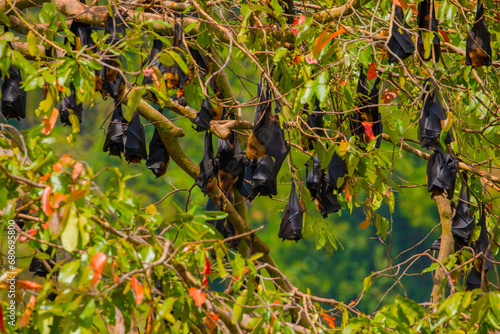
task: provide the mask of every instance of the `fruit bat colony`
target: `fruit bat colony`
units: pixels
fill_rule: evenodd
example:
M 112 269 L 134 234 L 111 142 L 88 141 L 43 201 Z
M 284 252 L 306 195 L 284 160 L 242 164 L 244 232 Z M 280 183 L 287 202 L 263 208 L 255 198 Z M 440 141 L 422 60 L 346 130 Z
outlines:
M 263 76 L 257 84 L 256 104 L 253 128 L 245 143 L 240 144 L 241 135 L 232 130 L 226 140 L 219 137 L 215 154 L 210 126 L 211 121 L 236 119 L 234 114 L 219 103 L 225 95 L 213 76 L 206 88 L 200 110 L 192 120 L 196 131 L 205 132 L 203 158 L 199 165 L 200 171 L 195 183 L 208 198 L 206 211 L 222 211 L 220 199 L 213 195 L 218 186 L 229 202 L 234 204 L 235 192 L 250 201 L 259 196 L 274 196 L 278 195 L 277 176 L 290 151 L 290 147 L 280 116 L 282 109 L 280 98 L 271 89 L 271 85 Z M 102 150 L 112 156 L 124 157 L 128 163 L 138 163 L 146 159 L 146 166 L 157 178 L 166 174 L 170 159 L 170 155 L 157 128 L 154 132 L 147 151 L 145 132 L 138 110 L 132 110 L 130 122 L 123 116 L 121 99 L 127 82 L 121 67 L 122 59 L 120 55 L 97 48 L 91 35 L 101 29 L 74 20 L 65 41 L 73 51 L 89 50 L 102 56 L 104 64 L 101 70 L 96 71 L 96 90 L 115 100 Z M 419 121 L 419 136 L 421 148 L 430 150 L 427 172 L 428 190 L 432 196 L 444 195 L 452 201 L 459 167 L 459 162 L 448 145 L 454 141 L 451 130 L 442 129 L 448 117 L 439 99 L 440 91 L 431 78 L 424 83 Z M 168 89 L 176 91 L 172 99 L 182 106 L 189 105 L 183 90 L 196 74 L 203 80 L 211 71 L 206 55 L 211 51 L 192 48 L 184 39 L 183 16 L 177 14 L 172 37 L 172 50 L 190 66 L 186 74 L 174 59 L 168 66 L 158 60 L 166 47 L 160 38 L 154 37 L 149 55 L 142 64 L 142 69 L 154 69 L 160 72 L 144 71 L 143 85 L 155 85 L 159 79 L 152 73 L 160 73 Z M 485 274 L 492 266 L 492 257 L 486 225 L 486 215 L 484 205 L 477 227 L 470 201 L 467 174 L 461 174 L 462 187 L 452 222 L 452 231 L 456 250 L 468 249 L 484 256 L 476 258 L 466 282 L 468 290 L 479 287 L 485 282 Z M 383 129 L 379 108 L 380 77 L 376 75 L 369 80 L 361 64 L 354 110 L 347 115 L 350 131 L 361 150 L 371 143 L 380 149 Z M 335 149 L 327 166 L 323 169 L 318 156 L 313 154 L 306 166 L 305 185 L 320 214 L 325 217 L 342 209 L 338 197 L 344 190 L 348 174 L 347 164 Z M 438 62 L 440 58 L 440 43 L 434 0 L 422 0 L 418 7 L 416 49 L 421 60 Z M 473 67 L 490 66 L 492 62 L 491 37 L 484 20 L 484 5 L 477 1 L 476 17 L 466 39 L 465 64 Z M 12 64 L 3 75 L 1 110 L 4 117 L 22 119 L 26 117 L 26 94 L 21 87 L 23 79 L 18 68 Z M 415 45 L 401 7 L 395 5 L 387 45 L 388 63 L 401 62 L 414 54 Z M 279 238 L 299 241 L 302 237 L 304 205 L 299 196 L 301 185 L 292 179 L 290 194 L 283 215 L 278 234 Z M 332 139 L 325 127 L 325 112 L 317 99 L 311 114 L 304 111 L 301 129 L 302 149 L 310 153 L 320 142 L 317 138 Z M 68 90 L 61 92 L 59 108 L 61 124 L 69 125 L 76 119 L 81 123 L 83 119 L 83 105 L 77 99 L 75 87 L 71 82 Z M 104 30 L 107 45 L 118 46 L 127 34 L 126 13 L 113 7 L 108 15 Z M 50 246 L 46 251 L 53 260 L 44 262 L 34 258 L 28 270 L 39 276 L 46 276 L 57 260 Z M 217 219 L 209 221 L 224 238 L 234 236 L 236 232 L 228 219 Z M 283 12 L 289 25 L 298 11 L 292 1 L 283 1 Z M 46 47 L 46 61 L 57 57 L 51 47 Z M 480 228 L 479 238 L 472 242 L 474 228 Z M 431 249 L 440 249 L 440 239 L 431 244 Z M 310 110 L 306 104 L 302 110 Z

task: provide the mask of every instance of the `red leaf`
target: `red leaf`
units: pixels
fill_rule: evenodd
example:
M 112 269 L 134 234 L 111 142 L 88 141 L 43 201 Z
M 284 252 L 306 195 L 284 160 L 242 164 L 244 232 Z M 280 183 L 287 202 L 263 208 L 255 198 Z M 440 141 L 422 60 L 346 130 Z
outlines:
M 50 205 L 50 198 L 52 189 L 51 186 L 47 186 L 43 191 L 42 197 L 41 199 L 42 205 L 42 209 L 46 215 L 50 216 L 54 212 L 51 206 Z
M 342 28 L 333 33 L 325 39 L 326 35 L 328 31 L 329 27 L 327 27 L 321 35 L 316 38 L 313 44 L 313 52 L 312 52 L 315 58 L 317 58 L 320 53 L 329 42 L 334 38 L 340 34 L 345 32 L 347 31 L 343 28 Z
M 94 270 L 94 275 L 91 281 L 91 285 L 96 285 L 98 282 L 103 272 L 107 257 L 106 254 L 102 253 L 103 252 L 99 252 L 97 253 L 96 253 L 92 256 L 90 265 Z
M 191 297 L 192 297 L 194 301 L 196 306 L 201 306 L 206 300 L 206 293 L 201 290 L 202 289 L 197 289 L 193 287 L 192 286 L 189 290 L 189 293 Z
M 135 301 L 138 306 L 141 302 L 144 296 L 144 288 L 138 281 L 135 277 L 132 277 L 131 280 L 131 287 L 134 292 L 135 296 Z
M 365 132 L 371 140 L 375 140 L 376 138 L 373 133 L 373 129 L 372 128 L 373 124 L 368 122 L 362 122 L 363 127 L 364 125 L 365 131 Z
M 382 94 L 381 98 L 384 104 L 387 104 L 391 102 L 397 96 L 398 90 L 394 88 L 392 89 L 386 88 L 388 89 L 385 89 L 383 94 Z
M 323 312 L 322 314 L 321 312 L 322 317 L 327 321 L 330 328 L 335 328 L 335 322 L 334 324 L 335 318 L 336 317 L 332 317 L 327 314 Z
M 393 3 L 400 7 L 402 7 L 405 11 L 408 7 L 408 4 L 403 0 L 393 0 Z
M 296 28 L 297 25 L 301 25 L 305 20 L 306 19 L 305 16 L 300 16 L 299 19 L 295 19 L 293 25 L 292 32 L 296 38 L 298 30 L 298 27 Z
M 369 67 L 367 75 L 367 79 L 373 79 L 377 76 L 377 72 L 376 71 L 377 65 L 375 63 L 371 63 Z
M 17 280 L 16 282 L 16 286 L 18 289 L 29 290 L 33 290 L 37 291 L 41 290 L 42 286 L 39 284 L 35 282 L 23 280 Z
M 205 316 L 204 322 L 207 326 L 209 328 L 210 334 L 213 334 L 219 320 L 219 316 L 216 314 L 212 312 L 208 312 L 206 318 Z
M 3 333 L 7 333 L 6 332 L 4 324 L 4 319 L 2 307 L 0 305 L 0 329 Z
M 446 43 L 450 43 L 449 37 L 447 35 L 446 31 L 442 30 L 443 29 L 438 29 L 441 34 L 443 38 Z
M 301 59 L 301 56 L 295 56 L 293 60 L 293 63 L 296 64 L 300 63 Z

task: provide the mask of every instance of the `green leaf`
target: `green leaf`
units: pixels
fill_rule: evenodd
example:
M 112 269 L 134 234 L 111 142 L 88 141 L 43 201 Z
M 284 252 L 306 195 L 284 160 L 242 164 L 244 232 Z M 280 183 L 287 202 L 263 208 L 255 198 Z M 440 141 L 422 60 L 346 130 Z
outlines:
M 131 89 L 131 90 L 128 97 L 127 107 L 129 111 L 129 112 L 134 113 L 137 109 L 138 105 L 140 104 L 141 100 L 144 95 L 146 91 L 146 87 L 141 87 L 139 88 L 135 87 Z
M 9 19 L 3 10 L 0 10 L 0 23 L 5 26 L 10 27 L 11 27 L 11 24 Z
M 58 282 L 64 284 L 71 284 L 77 276 L 77 274 L 81 264 L 81 260 L 77 260 L 70 262 L 63 265 L 59 273 L 58 278 Z
M 234 317 L 231 319 L 234 324 L 234 319 L 235 317 L 236 318 L 238 322 L 240 321 L 243 311 L 243 305 L 245 305 L 246 304 L 248 291 L 246 289 L 241 292 L 241 295 L 237 297 L 235 303 L 233 307 L 233 311 Z
M 76 248 L 77 249 L 79 233 L 78 228 L 78 217 L 75 209 L 71 208 L 69 214 L 66 224 L 63 231 L 61 235 L 61 243 L 64 249 L 69 252 L 73 252 Z
M 37 43 L 36 36 L 32 31 L 29 31 L 27 35 L 28 49 L 30 55 L 33 56 L 37 55 L 39 52 L 39 50 L 36 44 Z
M 324 247 L 326 243 L 326 237 L 323 229 L 321 229 L 321 230 L 318 237 L 316 241 L 316 249 L 318 250 Z
M 368 291 L 371 286 L 373 282 L 373 272 L 372 274 L 366 277 L 363 282 L 363 289 L 366 293 Z
M 172 58 L 178 65 L 182 71 L 186 74 L 188 74 L 189 71 L 185 61 L 183 57 L 178 53 L 175 51 L 168 51 L 168 53 Z

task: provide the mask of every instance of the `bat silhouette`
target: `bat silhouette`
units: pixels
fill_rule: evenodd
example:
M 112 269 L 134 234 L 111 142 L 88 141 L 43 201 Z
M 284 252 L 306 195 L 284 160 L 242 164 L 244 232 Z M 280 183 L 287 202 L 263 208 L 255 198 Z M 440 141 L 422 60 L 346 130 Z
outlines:
M 153 136 L 149 145 L 149 154 L 148 158 L 146 162 L 146 167 L 150 169 L 157 178 L 164 175 L 167 171 L 169 163 L 170 157 L 168 152 L 163 143 L 159 134 L 158 129 L 155 128 Z
M 435 87 L 430 88 L 431 84 L 427 83 L 424 88 L 423 109 L 422 107 L 419 123 L 419 131 L 421 147 L 424 148 L 429 148 L 438 147 L 440 144 L 440 138 L 442 129 L 441 122 L 447 118 L 445 112 L 440 103 Z M 450 130 L 445 137 L 445 143 L 448 144 L 455 140 Z
M 212 119 L 219 120 L 223 118 L 224 111 L 222 107 L 218 106 L 214 108 L 210 102 L 211 101 L 207 98 L 203 100 L 200 111 L 198 112 L 196 117 L 191 121 L 196 125 L 195 130 L 199 132 L 208 130 L 210 126 L 210 122 Z
M 315 199 L 319 191 L 324 172 L 321 168 L 320 162 L 317 156 L 315 156 L 309 162 L 303 163 L 306 167 L 306 186 L 310 193 L 312 199 Z
M 184 73 L 180 67 L 175 60 L 174 60 L 172 65 L 164 67 L 160 69 L 164 76 L 165 81 L 168 89 L 178 89 L 177 94 L 177 102 L 181 105 L 186 106 L 187 104 L 185 100 L 184 93 L 184 85 L 188 82 L 190 78 L 189 73 Z M 175 52 L 184 60 L 185 60 L 184 54 L 182 50 L 183 48 L 183 35 L 182 24 L 183 20 L 181 17 L 181 25 L 176 21 L 174 25 L 174 33 L 172 46 L 173 46 Z
M 436 195 L 443 194 L 446 190 L 448 199 L 451 199 L 453 196 L 458 168 L 458 161 L 454 160 L 449 153 L 444 154 L 441 148 L 440 147 L 432 149 L 433 151 L 430 155 L 427 167 L 427 173 L 428 191 L 432 194 L 431 199 Z
M 370 127 L 373 133 L 373 136 L 377 137 L 375 147 L 379 148 L 381 144 L 383 127 L 378 106 L 379 102 L 379 92 L 378 85 L 380 81 L 380 77 L 377 77 L 370 92 L 368 92 L 368 87 L 367 78 L 364 72 L 363 65 L 360 65 L 360 74 L 357 87 L 357 92 L 358 98 L 356 102 L 354 115 L 350 115 L 350 123 L 351 131 L 355 134 L 366 144 L 371 143 L 370 135 L 367 131 L 366 126 Z
M 35 257 L 33 257 L 29 267 L 28 271 L 39 277 L 46 278 L 46 277 L 54 267 L 57 260 L 55 251 L 51 261 L 46 261 L 51 270 L 48 270 L 43 263 L 42 260 Z M 58 295 L 54 293 L 50 293 L 47 299 L 53 302 Z M 47 250 L 43 252 L 50 256 L 53 252 L 53 247 L 48 246 Z
M 338 184 L 339 179 L 344 177 L 347 173 L 347 168 L 345 163 L 343 159 L 335 152 L 334 152 L 328 168 L 328 177 L 327 181 L 330 187 L 336 190 L 342 191 L 343 185 L 339 187 Z
M 475 218 L 469 204 L 469 196 L 467 186 L 467 175 L 463 172 L 463 180 L 461 192 L 452 222 L 451 230 L 455 241 L 455 252 L 461 249 L 465 246 L 469 246 L 475 224 L 474 225 Z M 431 243 L 430 249 L 435 250 L 440 250 L 440 238 Z
M 65 125 L 71 126 L 70 113 L 76 114 L 80 124 L 82 122 L 83 112 L 83 107 L 81 103 L 77 104 L 76 99 L 76 94 L 74 85 L 70 83 L 70 96 L 65 96 L 61 103 L 59 107 L 60 119 L 61 123 Z
M 432 59 L 432 51 L 434 54 L 435 62 L 438 62 L 440 58 L 440 41 L 438 35 L 438 24 L 437 20 L 435 16 L 435 8 L 433 0 L 424 0 L 419 4 L 417 20 L 418 24 L 419 36 L 417 45 L 417 49 L 419 53 L 421 58 L 425 61 Z M 426 34 L 432 34 L 432 43 L 431 50 L 426 50 L 425 48 L 424 41 Z
M 277 195 L 277 182 L 276 177 L 273 173 L 275 167 L 275 163 L 271 156 L 265 156 L 258 159 L 257 164 L 255 168 L 252 172 L 253 188 L 252 197 L 255 198 L 260 195 L 265 196 L 269 196 L 271 197 Z
M 323 120 L 324 114 L 319 105 L 319 100 L 316 100 L 315 105 L 314 111 L 310 114 L 307 113 L 306 123 L 309 127 L 313 129 L 315 134 L 321 137 L 327 136 L 323 128 Z M 316 142 L 316 138 L 307 137 L 307 147 L 311 150 L 313 149 Z M 306 126 L 301 127 L 305 130 L 307 130 Z M 303 108 L 308 109 L 307 104 Z
M 218 150 L 217 157 L 219 161 L 219 186 L 224 192 L 231 191 L 234 185 L 236 189 L 240 189 L 243 183 L 245 168 L 244 156 L 242 155 L 238 140 L 237 134 L 232 130 L 228 140 L 219 139 L 218 144 Z
M 124 144 L 126 137 L 125 132 L 128 122 L 123 116 L 121 103 L 117 100 L 115 100 L 115 106 L 106 136 L 105 142 L 103 148 L 103 152 L 109 152 L 109 156 L 117 156 L 121 158 L 121 155 L 124 151 Z
M 24 90 L 20 88 L 22 78 L 19 69 L 12 65 L 8 68 L 9 77 L 4 79 L 2 86 L 2 95 L 1 100 L 2 104 L 1 108 L 2 110 L 2 114 L 7 118 L 15 118 L 19 120 L 25 118 L 26 114 L 26 94 Z
M 280 226 L 278 237 L 284 240 L 293 240 L 297 241 L 303 238 L 301 233 L 303 224 L 303 212 L 304 210 L 300 204 L 296 193 L 295 184 L 292 180 L 292 186 L 289 201 L 286 206 L 284 212 Z
M 147 155 L 145 133 L 144 126 L 142 125 L 138 111 L 135 111 L 127 127 L 126 131 L 124 147 L 124 152 L 125 160 L 131 163 L 139 163 L 143 159 L 147 159 Z
M 404 20 L 404 14 L 403 9 L 399 6 L 395 5 L 395 12 L 393 24 L 391 32 L 392 33 L 388 43 L 388 47 L 390 51 L 388 54 L 389 58 L 389 63 L 394 63 L 398 61 L 398 58 L 402 60 L 407 58 L 412 55 L 415 50 L 414 43 L 406 29 L 410 29 L 410 27 Z
M 200 163 L 200 172 L 199 176 L 195 179 L 195 184 L 199 186 L 202 191 L 205 195 L 210 195 L 215 190 L 213 187 L 212 179 L 218 177 L 218 171 L 219 167 L 215 158 L 214 153 L 212 141 L 212 133 L 208 131 L 205 132 L 204 149 L 204 155 L 202 160 Z
M 337 196 L 334 192 L 334 189 L 329 185 L 329 181 L 326 179 L 328 174 L 322 174 L 322 180 L 320 181 L 320 185 L 318 193 L 315 199 L 316 208 L 325 219 L 328 215 L 328 214 L 337 212 L 341 209 L 341 205 L 338 201 Z
M 110 66 L 119 67 L 117 60 L 122 57 L 115 55 L 107 55 L 107 59 L 103 62 L 109 66 L 104 65 L 100 72 L 99 80 L 102 82 L 102 89 L 109 93 L 115 100 L 123 90 L 125 86 L 125 80 L 120 72 L 110 67 Z M 126 37 L 126 29 L 123 20 L 124 13 L 120 12 L 117 14 L 115 9 L 113 6 L 113 16 L 107 14 L 107 19 L 105 29 L 105 33 L 110 35 L 106 42 L 109 45 L 113 45 L 119 42 L 121 38 Z
M 252 200 L 253 200 L 253 178 L 252 176 L 255 169 L 255 167 L 251 165 L 250 161 L 247 161 L 246 164 L 243 181 L 241 187 L 239 190 L 240 194 L 247 199 Z
M 277 102 L 275 110 L 275 115 L 272 114 L 271 108 L 269 87 L 263 89 L 261 81 L 258 85 L 259 104 L 256 109 L 254 125 L 253 131 L 248 140 L 248 144 L 246 156 L 250 159 L 258 159 L 266 155 L 274 158 L 274 166 L 272 172 L 272 178 L 276 177 L 290 149 L 284 137 L 284 132 L 279 123 L 279 119 L 278 115 L 281 110 L 281 104 Z
M 471 29 L 468 33 L 466 43 L 466 65 L 477 67 L 486 66 L 490 66 L 492 63 L 492 52 L 490 43 L 491 37 L 487 27 L 484 22 L 484 6 L 478 0 L 475 21 Z
M 92 32 L 97 29 L 86 23 L 78 22 L 80 21 L 73 20 L 69 30 L 75 35 L 74 38 L 75 38 L 73 42 L 70 42 L 70 45 L 73 50 L 79 51 L 86 46 L 90 49 L 94 49 L 95 44 L 91 37 Z M 64 43 L 67 43 L 68 40 L 66 36 Z
M 493 255 L 491 249 L 487 250 L 489 245 L 489 241 L 488 234 L 486 226 L 485 210 L 485 206 L 483 202 L 482 207 L 482 213 L 478 225 L 481 229 L 480 234 L 478 238 L 474 243 L 474 253 L 476 254 L 483 253 L 483 255 L 474 260 L 474 265 L 471 270 L 466 280 L 466 292 L 474 289 L 481 288 L 482 276 L 484 276 L 484 282 L 487 283 L 487 272 L 493 267 L 493 263 L 487 260 L 493 260 Z M 483 266 L 484 268 L 484 275 L 480 274 L 483 272 Z M 485 263 L 485 258 L 487 259 Z

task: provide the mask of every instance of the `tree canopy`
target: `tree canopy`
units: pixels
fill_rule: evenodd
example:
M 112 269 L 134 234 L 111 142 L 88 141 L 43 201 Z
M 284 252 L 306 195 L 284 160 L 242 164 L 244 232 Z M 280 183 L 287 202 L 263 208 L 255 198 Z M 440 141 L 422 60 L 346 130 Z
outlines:
M 0 207 L 5 241 L 15 228 L 18 264 L 10 267 L 2 236 L 2 291 L 0 332 L 84 333 L 232 333 L 409 332 L 484 332 L 500 330 L 500 302 L 497 254 L 499 249 L 500 137 L 498 58 L 500 27 L 496 2 L 369 0 L 333 1 L 329 0 L 163 1 L 84 1 L 0 0 L 0 69 L 3 79 L 0 148 Z M 278 242 L 285 252 L 308 240 L 329 257 L 343 247 L 338 233 L 353 235 L 353 229 L 369 230 L 385 250 L 380 259 L 384 268 L 374 268 L 352 301 L 313 294 L 305 281 L 299 285 L 285 268 L 276 265 Z M 394 295 L 393 287 L 419 286 L 420 280 L 432 275 L 433 284 L 426 302 Z M 376 287 L 380 303 L 368 312 L 357 306 Z M 356 225 L 334 232 L 337 219 L 351 215 Z M 422 241 L 411 228 L 424 225 L 429 231 Z M 403 228 L 396 210 L 405 210 L 409 225 Z M 259 216 L 271 226 L 250 224 L 253 216 Z M 430 265 L 414 273 L 416 262 L 426 260 Z M 16 277 L 14 297 L 8 294 L 11 278 Z M 151 181 L 154 193 L 138 191 Z M 394 238 L 405 248 L 392 253 Z M 441 231 L 438 240 L 428 240 L 434 229 Z M 17 309 L 11 314 L 9 300 L 16 300 Z M 437 207 L 439 221 L 428 211 Z M 74 158 L 88 150 L 87 160 Z M 376 284 L 388 277 L 390 286 Z M 416 190 L 427 189 L 424 197 Z M 389 293 L 391 300 L 381 304 Z

